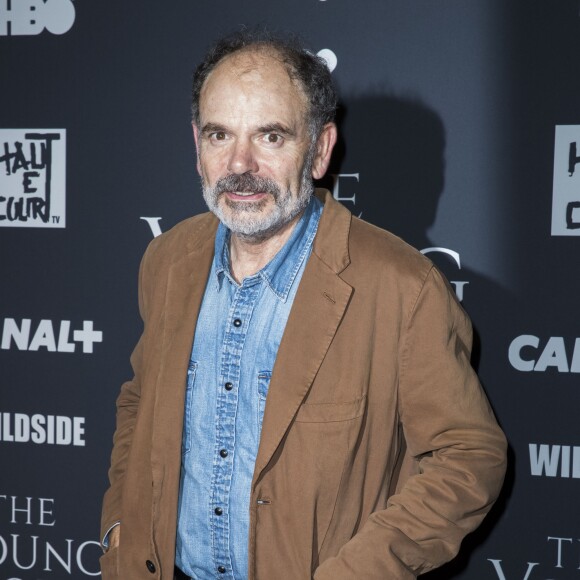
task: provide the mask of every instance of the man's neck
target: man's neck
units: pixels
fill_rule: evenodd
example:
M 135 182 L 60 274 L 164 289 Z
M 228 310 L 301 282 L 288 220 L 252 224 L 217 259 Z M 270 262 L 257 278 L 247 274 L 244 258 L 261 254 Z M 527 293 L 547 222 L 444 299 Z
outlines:
M 239 284 L 247 277 L 254 275 L 270 262 L 278 252 L 284 245 L 290 236 L 302 214 L 301 213 L 289 223 L 267 238 L 259 241 L 253 241 L 242 238 L 233 233 L 230 238 L 230 273 Z

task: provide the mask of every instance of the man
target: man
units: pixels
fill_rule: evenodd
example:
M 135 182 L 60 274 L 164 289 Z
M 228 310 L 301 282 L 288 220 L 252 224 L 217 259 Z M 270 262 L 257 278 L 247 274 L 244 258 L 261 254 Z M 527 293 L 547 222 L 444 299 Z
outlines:
M 220 41 L 195 72 L 193 88 L 193 129 L 204 196 L 211 213 L 191 218 L 150 243 L 140 269 L 140 306 L 145 329 L 132 358 L 135 376 L 120 392 L 109 488 L 104 501 L 102 528 L 108 550 L 102 558 L 103 579 L 196 578 L 319 580 L 408 579 L 441 565 L 455 555 L 464 536 L 478 525 L 497 497 L 505 468 L 505 442 L 470 364 L 471 325 L 445 281 L 428 260 L 395 237 L 356 218 L 322 190 L 313 195 L 312 179 L 324 176 L 337 137 L 333 117 L 337 99 L 325 63 L 303 49 L 276 39 L 256 39 L 244 33 Z

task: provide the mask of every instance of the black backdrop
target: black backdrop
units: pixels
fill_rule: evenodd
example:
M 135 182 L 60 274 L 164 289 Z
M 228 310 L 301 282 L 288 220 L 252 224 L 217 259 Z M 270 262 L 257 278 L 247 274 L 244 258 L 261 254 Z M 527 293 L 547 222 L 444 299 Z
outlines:
M 334 75 L 342 97 L 339 115 L 341 137 L 326 185 L 357 215 L 397 233 L 430 256 L 452 280 L 476 327 L 475 365 L 510 443 L 510 467 L 503 495 L 482 528 L 467 539 L 459 558 L 429 578 L 528 580 L 576 578 L 580 572 L 580 436 L 578 424 L 580 342 L 578 329 L 580 186 L 575 147 L 580 151 L 580 18 L 577 0 L 278 0 L 171 1 L 0 0 L 0 478 L 0 579 L 59 579 L 98 576 L 98 525 L 114 426 L 114 402 L 121 382 L 131 374 L 127 360 L 140 331 L 136 300 L 136 276 L 140 257 L 153 234 L 204 208 L 196 176 L 189 113 L 191 71 L 212 39 L 243 24 L 265 24 L 275 29 L 297 31 L 314 50 L 336 56 Z

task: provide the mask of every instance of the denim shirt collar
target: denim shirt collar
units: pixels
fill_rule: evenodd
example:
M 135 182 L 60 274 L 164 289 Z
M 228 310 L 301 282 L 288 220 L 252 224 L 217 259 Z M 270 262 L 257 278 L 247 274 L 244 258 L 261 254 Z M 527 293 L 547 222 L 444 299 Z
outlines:
M 270 262 L 254 275 L 244 279 L 243 284 L 249 285 L 257 282 L 261 279 L 266 282 L 267 286 L 280 301 L 286 302 L 291 287 L 303 261 L 309 256 L 322 211 L 323 205 L 313 194 L 306 208 L 287 241 Z M 216 233 L 213 272 L 216 282 L 218 293 L 226 276 L 232 284 L 237 284 L 230 273 L 229 247 L 230 230 L 220 222 Z

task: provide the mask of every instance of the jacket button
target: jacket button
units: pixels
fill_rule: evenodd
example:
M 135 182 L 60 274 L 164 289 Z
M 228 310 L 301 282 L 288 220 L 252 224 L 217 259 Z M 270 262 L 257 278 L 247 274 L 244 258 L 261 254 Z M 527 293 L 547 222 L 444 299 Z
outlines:
M 149 572 L 153 574 L 154 573 L 156 572 L 156 568 L 153 562 L 149 560 L 146 561 L 146 566 Z
M 217 571 L 218 569 L 218 572 L 222 574 L 226 572 L 226 568 L 223 566 L 218 566 Z
M 214 509 L 214 511 L 216 515 L 220 516 L 224 513 L 223 512 L 222 508 L 218 507 Z
M 221 449 L 219 453 L 222 458 L 226 458 L 228 455 L 228 451 L 225 449 Z
M 234 318 L 233 324 L 235 327 L 239 327 L 243 324 L 242 323 L 241 319 L 237 318 L 235 320 Z
M 230 382 L 226 382 L 224 386 L 226 390 L 231 391 L 233 388 L 233 384 Z

